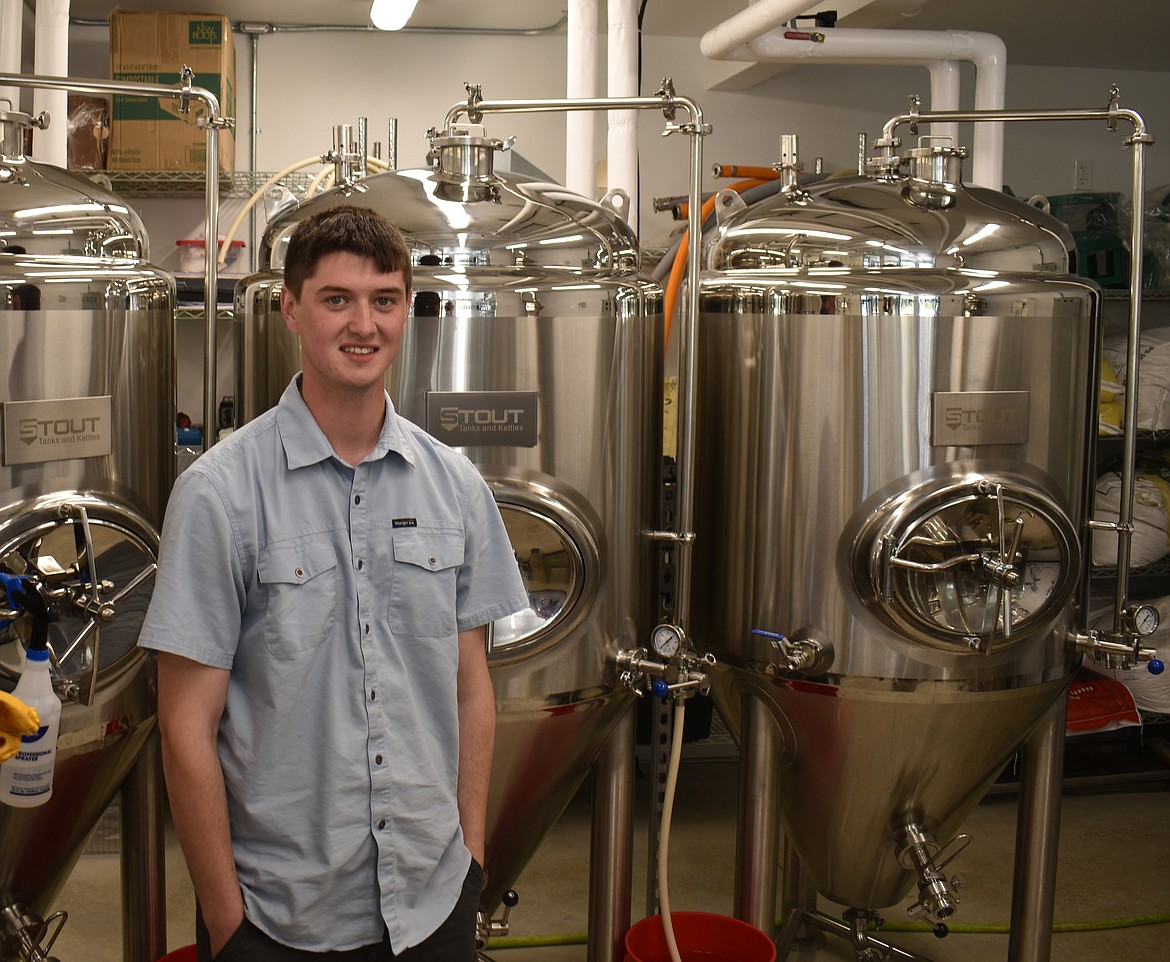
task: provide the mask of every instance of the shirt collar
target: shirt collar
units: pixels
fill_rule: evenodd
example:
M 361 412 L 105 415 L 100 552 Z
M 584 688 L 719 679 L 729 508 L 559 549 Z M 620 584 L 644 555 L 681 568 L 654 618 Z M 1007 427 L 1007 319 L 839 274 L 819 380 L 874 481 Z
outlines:
M 305 403 L 299 389 L 301 376 L 298 372 L 285 390 L 275 410 L 275 418 L 290 471 L 317 463 L 335 456 L 332 447 Z M 375 447 L 365 460 L 380 460 L 392 451 L 411 464 L 415 463 L 410 444 L 400 428 L 395 410 L 388 394 L 385 394 L 386 411 L 382 428 Z

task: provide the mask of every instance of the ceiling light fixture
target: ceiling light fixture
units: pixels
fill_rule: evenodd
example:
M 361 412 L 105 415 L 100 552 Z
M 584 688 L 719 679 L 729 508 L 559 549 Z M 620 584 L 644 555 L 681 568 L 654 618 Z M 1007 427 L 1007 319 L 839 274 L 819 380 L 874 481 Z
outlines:
M 370 20 L 377 29 L 391 31 L 400 30 L 406 25 L 414 11 L 418 0 L 373 0 L 370 12 Z

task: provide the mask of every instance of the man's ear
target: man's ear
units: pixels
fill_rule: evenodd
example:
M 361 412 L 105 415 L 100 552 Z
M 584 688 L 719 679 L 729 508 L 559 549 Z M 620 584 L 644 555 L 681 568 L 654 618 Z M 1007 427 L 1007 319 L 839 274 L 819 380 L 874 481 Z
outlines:
M 280 295 L 281 305 L 281 313 L 286 325 L 293 334 L 300 334 L 296 319 L 296 312 L 298 304 L 297 300 L 290 289 L 286 286 L 282 286 Z

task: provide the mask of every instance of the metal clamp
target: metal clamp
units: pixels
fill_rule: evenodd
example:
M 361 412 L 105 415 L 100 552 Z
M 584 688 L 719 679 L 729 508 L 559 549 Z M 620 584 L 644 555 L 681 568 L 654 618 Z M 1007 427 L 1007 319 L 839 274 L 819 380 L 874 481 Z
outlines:
M 676 115 L 675 99 L 676 95 L 672 78 L 668 77 L 664 77 L 656 94 L 663 99 L 663 112 L 665 119 L 669 122 L 673 122 Z
M 467 114 L 469 122 L 477 124 L 481 122 L 483 118 L 483 112 L 478 108 L 483 99 L 482 92 L 482 85 L 478 84 L 473 84 L 465 82 L 464 86 L 468 94 L 467 107 Z
M 202 117 L 197 120 L 197 126 L 203 129 L 230 130 L 236 128 L 236 121 L 234 117 L 219 116 L 214 117 Z
M 186 114 L 190 112 L 191 94 L 195 75 L 193 69 L 184 63 L 180 71 L 180 76 L 179 80 L 180 88 L 178 96 L 179 102 L 179 114 Z

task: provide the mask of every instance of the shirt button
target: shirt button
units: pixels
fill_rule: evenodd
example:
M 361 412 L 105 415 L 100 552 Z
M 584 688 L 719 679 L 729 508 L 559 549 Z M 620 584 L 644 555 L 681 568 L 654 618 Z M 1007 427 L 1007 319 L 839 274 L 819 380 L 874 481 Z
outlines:
M 355 505 L 360 505 L 361 501 L 361 495 L 356 495 L 354 501 Z
M 383 758 L 382 754 L 375 755 L 375 764 L 382 765 Z
M 303 578 L 305 573 L 303 568 L 299 567 L 295 569 L 294 574 L 298 579 Z
M 368 623 L 364 626 L 364 630 L 367 635 L 371 632 L 371 627 Z
M 377 825 L 378 829 L 380 830 L 384 829 L 386 825 L 386 821 L 383 819 L 378 822 Z
M 435 567 L 437 563 L 436 558 L 432 556 L 428 560 L 428 562 L 431 567 Z
M 370 699 L 371 701 L 376 700 L 376 690 L 371 690 L 370 695 Z
M 357 562 L 357 569 L 360 570 L 364 567 L 364 561 L 360 558 Z

